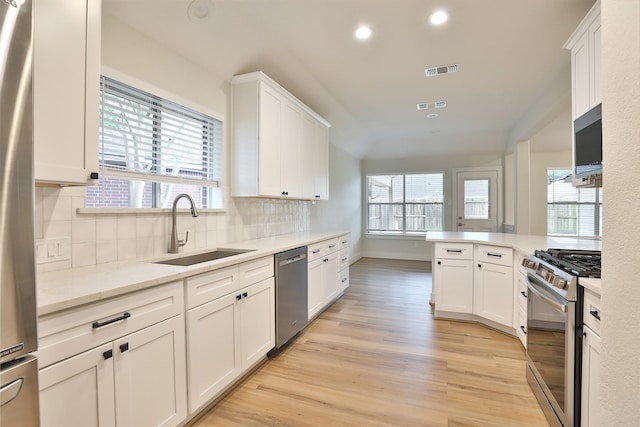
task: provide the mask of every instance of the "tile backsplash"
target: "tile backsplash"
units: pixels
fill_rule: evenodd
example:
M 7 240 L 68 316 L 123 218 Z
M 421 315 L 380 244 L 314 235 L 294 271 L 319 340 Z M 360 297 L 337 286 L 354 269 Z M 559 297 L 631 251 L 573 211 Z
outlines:
M 78 213 L 76 209 L 85 207 L 85 187 L 36 187 L 35 219 L 35 232 L 36 242 L 45 243 L 51 239 L 68 238 L 70 242 L 70 259 L 38 264 L 38 272 L 57 270 L 165 255 L 168 249 L 171 223 L 170 212 L 154 213 L 129 213 L 107 214 Z M 310 231 L 310 202 L 272 199 L 226 199 L 227 212 L 205 212 L 201 210 L 195 219 L 187 212 L 178 213 L 177 227 L 180 239 L 184 239 L 185 233 L 189 232 L 188 243 L 181 249 L 181 253 L 222 246 L 229 243 L 296 232 Z

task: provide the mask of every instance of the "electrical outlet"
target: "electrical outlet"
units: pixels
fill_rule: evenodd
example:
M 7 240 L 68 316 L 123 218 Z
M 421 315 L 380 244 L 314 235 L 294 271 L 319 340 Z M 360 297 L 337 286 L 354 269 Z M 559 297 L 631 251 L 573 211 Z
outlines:
M 70 260 L 70 238 L 66 237 L 42 239 L 36 240 L 36 263 L 40 264 Z

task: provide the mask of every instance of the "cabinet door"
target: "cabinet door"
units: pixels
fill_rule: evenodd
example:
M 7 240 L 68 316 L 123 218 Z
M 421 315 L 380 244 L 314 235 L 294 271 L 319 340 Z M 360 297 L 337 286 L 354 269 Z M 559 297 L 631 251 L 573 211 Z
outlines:
M 241 332 L 240 336 L 241 342 L 242 366 L 244 371 L 265 356 L 267 352 L 274 348 L 275 344 L 275 283 L 274 278 L 270 278 L 242 290 L 241 315 Z
M 316 153 L 315 146 L 316 120 L 308 114 L 304 113 L 303 115 L 302 128 L 302 150 L 303 177 L 303 198 L 310 199 L 316 199 L 316 176 L 315 172 L 316 166 L 316 161 L 315 157 Z
M 323 124 L 319 122 L 316 122 L 316 131 L 314 141 L 314 160 L 315 192 L 314 199 L 325 200 L 329 200 L 329 129 Z
M 331 302 L 339 293 L 339 277 L 338 273 L 339 261 L 339 252 L 333 252 L 323 259 L 323 275 L 322 279 L 324 284 L 324 302 L 323 306 L 325 306 Z
M 281 138 L 282 132 L 281 125 L 282 121 L 283 99 L 280 94 L 261 83 L 259 95 L 260 97 L 259 106 L 259 195 L 280 197 L 283 190 L 281 187 Z
M 95 426 L 106 427 L 115 425 L 114 387 L 113 368 L 112 345 L 109 343 L 40 370 L 39 375 L 41 426 L 46 427 L 57 427 L 61 426 L 72 427 L 88 427 Z
M 589 36 L 586 32 L 578 41 L 571 51 L 572 57 L 572 74 L 573 118 L 575 119 L 589 110 L 590 106 L 590 86 L 591 84 L 589 58 Z
M 195 413 L 199 408 L 221 392 L 224 388 L 235 380 L 241 374 L 241 360 L 238 339 L 240 333 L 239 320 L 239 302 L 236 298 L 240 293 L 236 292 L 200 306 L 187 312 L 187 326 L 189 394 L 189 413 Z
M 487 263 L 478 263 L 474 277 L 474 304 L 473 313 L 506 326 L 513 327 L 513 306 L 514 302 L 513 291 L 514 287 L 513 276 L 513 268 L 509 267 Z
M 591 88 L 590 95 L 590 100 L 591 108 L 602 102 L 601 81 L 602 83 L 601 48 L 601 20 L 599 16 L 589 28 L 589 37 L 591 61 L 590 62 L 590 84 Z
M 114 341 L 115 360 L 114 364 L 115 374 L 116 417 L 118 427 L 175 426 L 186 418 L 186 375 L 184 315 L 179 315 Z
M 325 299 L 323 276 L 323 259 L 318 259 L 308 264 L 308 310 L 309 314 L 308 319 L 309 320 L 318 313 L 324 303 Z
M 303 127 L 302 111 L 298 106 L 286 100 L 283 106 L 282 119 L 281 161 L 280 172 L 282 190 L 288 193 L 287 197 L 298 198 L 303 197 L 302 164 L 302 146 L 301 142 Z
M 435 306 L 436 310 L 441 311 L 472 314 L 473 310 L 473 265 L 471 260 L 443 259 L 437 259 L 435 267 L 433 271 L 433 283 L 435 291 Z
M 600 337 L 589 328 L 584 326 L 583 345 L 582 387 L 582 400 L 581 423 L 581 427 L 598 426 L 602 425 L 600 419 L 600 415 L 596 410 L 597 405 L 593 402 L 600 402 L 600 364 L 601 344 Z
M 92 0 L 38 0 L 34 5 L 34 146 L 35 181 L 78 184 L 88 184 L 93 182 L 89 177 L 91 172 L 97 172 L 99 75 L 100 59 L 100 26 L 101 2 Z

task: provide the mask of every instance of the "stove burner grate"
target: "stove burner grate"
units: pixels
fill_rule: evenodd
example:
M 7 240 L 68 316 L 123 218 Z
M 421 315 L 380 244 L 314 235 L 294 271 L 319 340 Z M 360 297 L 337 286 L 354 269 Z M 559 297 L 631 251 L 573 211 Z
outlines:
M 535 255 L 541 259 L 569 273 L 579 277 L 584 277 L 601 278 L 601 251 L 571 250 L 550 248 L 546 251 L 535 250 Z

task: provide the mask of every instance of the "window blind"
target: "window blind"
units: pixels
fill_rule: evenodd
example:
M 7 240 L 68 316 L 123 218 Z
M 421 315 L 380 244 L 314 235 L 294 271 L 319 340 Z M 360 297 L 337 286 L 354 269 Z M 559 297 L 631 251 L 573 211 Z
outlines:
M 547 173 L 547 234 L 585 236 L 602 236 L 602 188 L 573 188 L 571 171 L 564 169 L 549 169 Z
M 412 234 L 423 233 L 429 230 L 434 231 L 443 229 L 443 173 L 437 173 L 425 174 L 367 175 L 368 213 L 367 233 Z
M 99 162 L 102 174 L 127 179 L 202 185 L 213 187 L 219 187 L 222 170 L 222 122 L 206 115 L 106 77 L 102 75 L 100 89 L 100 123 Z

